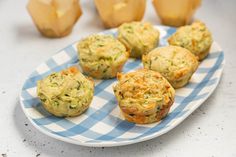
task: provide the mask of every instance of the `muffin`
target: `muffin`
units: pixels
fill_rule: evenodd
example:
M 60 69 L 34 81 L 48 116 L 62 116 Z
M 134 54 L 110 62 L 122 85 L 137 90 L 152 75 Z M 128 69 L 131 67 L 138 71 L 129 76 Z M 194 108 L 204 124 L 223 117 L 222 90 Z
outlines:
M 44 108 L 49 112 L 54 115 L 60 117 L 68 117 L 77 116 L 83 113 L 89 106 L 92 100 L 94 91 L 94 82 L 87 78 L 81 73 L 80 73 L 76 67 L 72 67 L 65 70 L 59 72 L 53 73 L 42 80 L 38 81 L 37 86 L 37 94 L 42 103 Z
M 112 36 L 110 35 L 93 35 L 86 38 L 79 42 L 77 46 L 79 57 L 79 62 L 85 74 L 86 74 L 95 78 L 100 79 L 104 79 L 116 77 L 117 73 L 121 71 L 123 66 L 128 59 L 128 53 L 126 50 L 125 46 Z
M 198 61 L 196 56 L 194 55 L 188 50 L 184 48 L 176 46 L 167 46 L 165 47 L 157 48 L 153 50 L 148 54 L 147 55 L 143 55 L 142 61 L 144 66 L 144 68 L 153 70 L 158 72 L 166 78 L 174 88 L 178 88 L 182 87 L 187 84 L 190 79 L 192 75 L 196 70 L 198 66 Z
M 130 53 L 130 56 L 136 58 L 141 58 L 142 54 L 146 54 L 158 45 L 159 41 L 159 36 L 160 34 L 158 30 L 156 29 L 149 23 L 132 22 L 130 23 L 125 23 L 121 25 L 118 29 L 118 40 L 122 42 L 126 47 Z
M 119 106 L 126 120 L 136 123 L 141 124 L 146 124 L 155 122 L 159 121 L 167 115 L 169 110 L 172 105 L 174 101 L 174 97 L 175 93 L 174 89 L 164 77 L 159 73 L 151 70 L 145 69 L 141 69 L 136 71 L 125 74 L 118 74 L 118 83 L 114 87 L 114 92 L 116 97 L 118 101 Z
M 193 53 L 194 55 L 198 56 L 199 60 L 203 60 L 208 54 L 212 43 L 213 41 L 211 34 L 205 24 L 200 21 L 196 21 L 191 25 L 180 27 L 168 40 L 169 44 L 172 45 L 179 46 L 187 49 Z

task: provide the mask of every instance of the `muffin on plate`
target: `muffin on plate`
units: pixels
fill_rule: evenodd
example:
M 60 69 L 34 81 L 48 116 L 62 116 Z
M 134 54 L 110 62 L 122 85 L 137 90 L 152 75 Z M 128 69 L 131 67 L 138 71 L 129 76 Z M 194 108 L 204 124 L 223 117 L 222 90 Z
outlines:
M 65 70 L 59 72 L 53 73 L 45 78 L 37 82 L 37 94 L 42 103 L 44 108 L 49 112 L 54 115 L 60 117 L 68 117 L 77 116 L 83 113 L 89 106 L 92 100 L 94 91 L 94 85 L 93 81 L 84 76 L 82 73 L 80 73 L 76 67 L 72 67 Z
M 194 55 L 198 56 L 199 60 L 203 60 L 208 54 L 210 50 L 211 45 L 213 41 L 212 37 L 210 32 L 204 23 L 200 21 L 196 21 L 191 25 L 180 27 L 168 40 L 169 44 L 172 45 L 179 46 L 187 49 L 193 53 Z
M 158 72 L 166 78 L 174 88 L 178 88 L 182 87 L 187 84 L 190 79 L 192 75 L 196 70 L 198 66 L 198 61 L 196 56 L 194 55 L 188 50 L 184 48 L 176 46 L 165 46 L 167 47 L 163 47 L 157 48 L 153 50 L 146 55 L 143 55 L 142 61 L 144 66 L 144 68 L 153 70 Z
M 136 58 L 141 58 L 142 54 L 146 54 L 158 45 L 159 41 L 159 36 L 160 34 L 158 30 L 153 27 L 150 23 L 132 22 L 130 23 L 125 23 L 121 25 L 118 29 L 118 40 L 122 42 L 126 47 L 130 53 L 130 56 Z
M 169 83 L 160 73 L 151 70 L 145 69 L 141 69 L 136 71 L 125 74 L 118 74 L 118 82 L 113 89 L 116 97 L 118 101 L 119 106 L 126 120 L 136 123 L 142 124 L 146 124 L 155 122 L 159 121 L 167 115 L 169 110 L 172 105 L 174 101 L 175 91 L 173 87 Z
M 77 46 L 79 57 L 79 62 L 84 72 L 88 75 L 98 79 L 104 79 L 116 77 L 117 73 L 121 71 L 123 66 L 128 59 L 128 55 L 129 55 L 124 45 L 112 36 L 110 35 L 92 35 L 80 41 Z

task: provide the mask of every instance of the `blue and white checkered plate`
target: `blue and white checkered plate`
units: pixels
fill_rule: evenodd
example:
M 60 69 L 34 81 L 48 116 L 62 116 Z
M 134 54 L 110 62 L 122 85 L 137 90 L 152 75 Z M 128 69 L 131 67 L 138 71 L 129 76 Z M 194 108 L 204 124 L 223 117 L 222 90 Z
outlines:
M 125 121 L 121 114 L 112 90 L 112 86 L 116 83 L 117 79 L 101 80 L 95 80 L 95 92 L 93 100 L 88 110 L 83 114 L 77 117 L 71 118 L 59 118 L 52 115 L 44 109 L 36 94 L 36 82 L 53 72 L 62 70 L 73 65 L 78 65 L 79 61 L 77 57 L 76 46 L 77 42 L 65 48 L 37 67 L 26 80 L 23 86 L 20 96 L 21 105 L 25 114 L 36 128 L 47 135 L 66 142 L 80 145 L 96 147 L 106 147 L 126 145 L 151 139 L 159 136 L 169 131 L 178 125 L 205 101 L 212 93 L 218 84 L 223 70 L 224 60 L 224 54 L 220 47 L 214 42 L 211 48 L 210 53 L 206 59 L 200 63 L 199 67 L 192 77 L 188 85 L 180 89 L 176 90 L 176 96 L 175 101 L 167 117 L 158 123 L 156 123 L 145 125 L 139 125 Z M 162 26 L 155 26 L 161 33 L 159 46 L 167 45 L 167 39 L 171 34 L 175 32 L 174 28 Z M 125 65 L 122 72 L 128 72 L 142 67 L 141 61 L 130 59 Z M 116 35 L 117 32 L 116 28 L 99 33 L 102 34 L 109 34 Z

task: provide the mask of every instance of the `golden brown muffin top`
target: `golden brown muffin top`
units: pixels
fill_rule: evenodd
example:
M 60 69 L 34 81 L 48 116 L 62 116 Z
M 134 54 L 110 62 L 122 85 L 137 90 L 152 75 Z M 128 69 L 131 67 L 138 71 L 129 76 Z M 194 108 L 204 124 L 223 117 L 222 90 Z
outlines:
M 198 65 L 198 61 L 196 56 L 194 55 L 188 50 L 184 48 L 176 46 L 165 46 L 167 47 L 163 47 L 157 48 L 153 50 L 148 54 L 143 56 L 142 60 L 143 60 L 144 67 L 150 69 L 160 72 L 163 76 L 169 80 L 174 81 L 180 80 L 183 77 L 189 73 L 192 73 L 197 69 Z
M 53 73 L 41 80 L 37 82 L 37 92 L 38 96 L 43 103 L 45 104 L 56 105 L 59 109 L 62 105 L 62 109 L 65 103 L 70 104 L 70 108 L 74 108 L 83 106 L 83 103 L 89 102 L 92 97 L 93 97 L 94 85 L 93 81 L 84 76 L 76 67 L 70 67 L 69 69 L 63 70 L 59 72 Z
M 193 23 L 193 24 L 185 26 L 180 27 L 168 40 L 169 44 L 178 46 L 183 47 L 189 50 L 196 55 L 197 55 L 202 52 L 208 50 L 212 43 L 213 42 L 212 37 L 210 32 L 204 23 L 200 21 L 197 21 Z
M 145 69 L 141 69 L 136 71 L 125 74 L 118 74 L 118 78 L 119 82 L 114 87 L 114 91 L 117 98 L 120 106 L 123 112 L 130 114 L 145 115 L 150 115 L 155 113 L 159 110 L 165 105 L 171 105 L 174 100 L 174 96 L 175 92 L 173 88 L 168 82 L 160 73 L 150 70 Z
M 96 62 L 101 60 L 118 61 L 121 59 L 119 58 L 127 58 L 128 54 L 124 45 L 112 36 L 110 35 L 92 35 L 80 41 L 77 46 L 79 52 L 79 56 L 82 62 Z
M 145 22 L 132 22 L 128 23 L 125 23 L 121 25 L 118 29 L 118 40 L 120 40 L 131 52 L 131 56 L 134 57 L 141 57 L 141 55 L 146 53 L 148 52 L 155 47 L 159 40 L 159 36 L 160 34 L 158 30 L 153 27 L 154 26 L 149 23 Z

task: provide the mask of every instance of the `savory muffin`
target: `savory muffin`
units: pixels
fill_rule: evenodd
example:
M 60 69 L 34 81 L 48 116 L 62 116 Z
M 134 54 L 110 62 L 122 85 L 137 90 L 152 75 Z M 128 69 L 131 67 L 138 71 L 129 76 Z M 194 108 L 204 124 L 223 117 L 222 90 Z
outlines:
M 191 25 L 180 27 L 168 40 L 169 44 L 172 45 L 179 46 L 187 49 L 193 53 L 194 55 L 198 56 L 199 60 L 203 60 L 208 54 L 212 43 L 213 41 L 211 34 L 207 27 L 206 28 L 205 24 L 200 21 L 196 21 Z
M 121 71 L 123 66 L 128 59 L 128 53 L 126 50 L 125 46 L 112 36 L 110 35 L 93 35 L 84 39 L 78 43 L 77 47 L 79 55 L 79 62 L 84 72 L 85 73 L 95 78 L 101 79 L 112 78 L 116 76 L 117 72 Z
M 144 54 L 146 54 L 158 45 L 159 41 L 159 31 L 153 27 L 150 23 L 132 22 L 130 23 L 125 23 L 121 25 L 118 29 L 118 40 L 122 42 L 126 47 L 130 53 L 130 56 L 135 58 L 139 58 Z
M 38 81 L 37 86 L 37 94 L 46 110 L 56 116 L 60 117 L 64 117 L 77 116 L 84 112 L 89 106 L 92 100 L 94 91 L 94 82 L 87 78 L 81 73 L 80 73 L 76 67 L 72 67 L 65 70 L 59 72 L 53 73 L 42 80 Z
M 174 101 L 174 97 L 175 93 L 174 89 L 164 77 L 159 73 L 151 70 L 145 69 L 141 69 L 136 71 L 125 74 L 118 74 L 118 83 L 114 87 L 114 92 L 119 104 L 121 110 L 126 120 L 132 122 L 141 124 L 145 124 L 159 121 L 166 116 L 168 112 Z
M 146 55 L 143 55 L 142 62 L 143 60 L 143 64 L 146 69 L 150 69 L 158 72 L 166 78 L 174 88 L 178 88 L 182 87 L 186 84 L 187 84 L 192 75 L 196 70 L 198 66 L 198 62 L 197 57 L 196 57 L 188 50 L 184 48 L 176 46 L 167 46 L 165 47 L 157 48 L 153 50 Z

